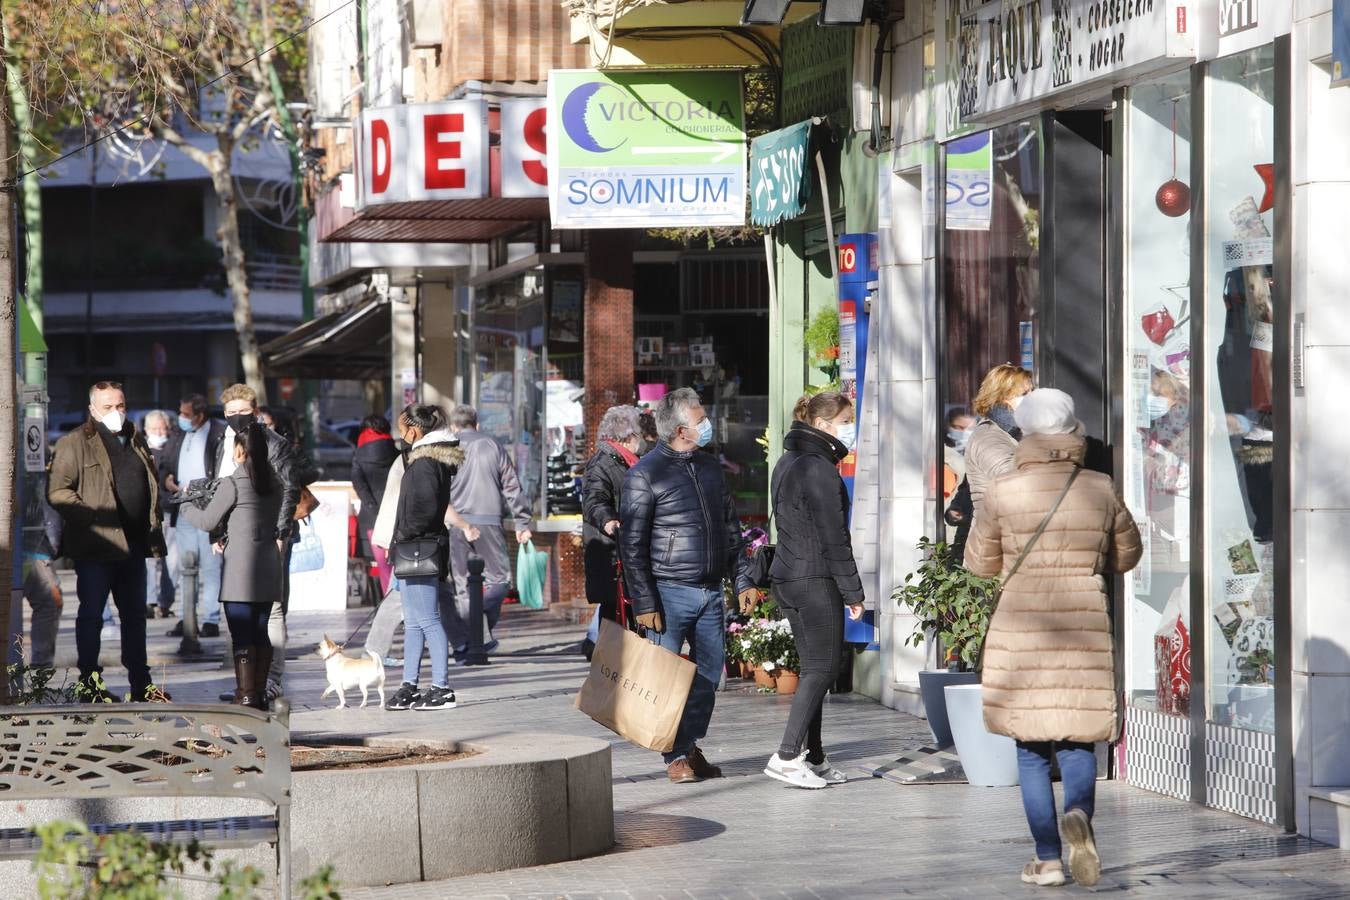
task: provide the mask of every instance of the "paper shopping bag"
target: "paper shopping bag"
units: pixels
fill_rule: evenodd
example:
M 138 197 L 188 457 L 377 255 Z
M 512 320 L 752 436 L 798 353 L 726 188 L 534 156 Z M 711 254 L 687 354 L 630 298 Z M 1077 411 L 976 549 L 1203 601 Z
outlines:
M 638 746 L 662 752 L 669 752 L 674 746 L 676 733 L 696 671 L 693 663 L 648 641 L 608 620 L 602 620 L 588 678 L 583 684 L 575 705 L 594 720 Z

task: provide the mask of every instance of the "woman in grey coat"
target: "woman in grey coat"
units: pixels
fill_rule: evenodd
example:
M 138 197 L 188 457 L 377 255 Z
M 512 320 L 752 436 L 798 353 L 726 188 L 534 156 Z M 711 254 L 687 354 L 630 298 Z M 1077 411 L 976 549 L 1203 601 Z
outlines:
M 233 475 L 220 480 L 213 497 L 204 509 L 186 504 L 180 512 L 192 525 L 213 535 L 223 533 L 224 552 L 221 597 L 233 644 L 236 681 L 235 704 L 264 709 L 266 680 L 273 653 L 267 625 L 274 604 L 281 602 L 283 579 L 282 559 L 276 527 L 283 496 L 268 463 L 268 446 L 264 427 L 254 423 L 245 434 L 235 436 L 233 451 L 236 467 Z

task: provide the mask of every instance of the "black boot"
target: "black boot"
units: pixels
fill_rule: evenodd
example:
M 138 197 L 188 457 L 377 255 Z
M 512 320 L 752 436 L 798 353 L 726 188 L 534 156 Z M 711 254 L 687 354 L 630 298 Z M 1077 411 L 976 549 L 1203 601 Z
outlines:
M 259 709 L 265 710 L 269 708 L 267 697 L 267 686 L 269 673 L 274 653 L 273 648 L 270 642 L 266 641 L 255 648 L 256 664 L 252 692 L 255 701 L 251 704 Z
M 236 680 L 236 689 L 233 700 L 234 704 L 244 706 L 257 706 L 256 697 L 254 689 L 258 659 L 254 647 L 236 647 L 233 656 Z

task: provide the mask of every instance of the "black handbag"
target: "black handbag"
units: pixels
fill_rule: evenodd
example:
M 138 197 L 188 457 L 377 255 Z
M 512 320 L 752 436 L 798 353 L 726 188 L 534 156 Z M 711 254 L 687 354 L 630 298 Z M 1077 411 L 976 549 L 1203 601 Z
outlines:
M 394 541 L 391 550 L 392 573 L 399 578 L 421 578 L 428 577 L 445 578 L 448 556 L 448 537 L 444 535 L 433 536 L 404 541 Z
M 760 590 L 768 590 L 771 586 L 771 577 L 770 572 L 776 552 L 776 544 L 772 542 L 767 542 L 751 550 L 746 566 L 746 573 L 752 585 Z M 770 513 L 767 525 L 766 532 L 771 535 L 773 518 L 777 506 Z M 801 456 L 792 461 L 784 472 L 784 479 Z

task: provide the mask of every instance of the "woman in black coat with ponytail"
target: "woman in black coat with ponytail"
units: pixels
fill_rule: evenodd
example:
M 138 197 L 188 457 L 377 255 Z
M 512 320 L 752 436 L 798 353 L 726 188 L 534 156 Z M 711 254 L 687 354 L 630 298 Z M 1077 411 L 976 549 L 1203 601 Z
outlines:
M 854 621 L 862 617 L 864 596 L 849 536 L 849 500 L 837 467 L 855 443 L 854 404 L 840 392 L 824 392 L 800 399 L 794 410 L 794 422 L 784 440 L 784 452 L 774 469 L 771 489 L 777 528 L 777 547 L 770 573 L 775 598 L 791 626 L 801 664 L 800 679 L 780 749 L 770 759 L 764 773 L 797 788 L 822 788 L 845 781 L 846 776 L 830 764 L 823 750 L 821 727 L 823 702 L 830 685 L 836 681 L 842 660 L 844 609 Z

